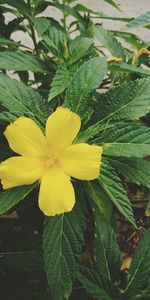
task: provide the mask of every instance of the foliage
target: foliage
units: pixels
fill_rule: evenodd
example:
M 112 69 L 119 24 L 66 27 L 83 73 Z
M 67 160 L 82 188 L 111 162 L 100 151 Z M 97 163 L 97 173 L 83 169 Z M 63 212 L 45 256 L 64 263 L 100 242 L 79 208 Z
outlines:
M 0 277 L 2 284 L 1 292 L 2 298 L 8 300 L 12 298 L 12 292 L 15 300 L 49 300 L 73 300 L 79 298 L 88 299 L 89 294 L 97 299 L 106 300 L 148 300 L 150 295 L 150 231 L 146 222 L 145 232 L 133 256 L 131 266 L 127 272 L 121 270 L 122 260 L 117 238 L 120 223 L 119 215 L 138 232 L 139 228 L 134 215 L 134 206 L 127 187 L 129 183 L 133 183 L 140 187 L 150 188 L 150 164 L 149 160 L 150 150 L 150 63 L 148 55 L 140 55 L 133 65 L 133 56 L 141 48 L 150 46 L 149 41 L 145 41 L 137 35 L 130 32 L 130 28 L 142 27 L 150 28 L 150 11 L 136 18 L 126 18 L 109 15 L 95 11 L 73 0 L 56 1 L 34 0 L 9 0 L 5 1 L 0 0 L 0 125 L 1 144 L 0 157 L 1 162 L 12 155 L 2 133 L 6 126 L 21 116 L 31 117 L 44 130 L 47 117 L 61 104 L 80 115 L 82 122 L 81 130 L 76 141 L 99 145 L 103 147 L 102 161 L 99 179 L 88 182 L 81 182 L 73 179 L 76 193 L 76 204 L 72 211 L 58 216 L 44 218 L 37 205 L 38 191 L 38 184 L 13 188 L 5 191 L 0 186 Z M 120 21 L 126 26 L 120 31 L 108 29 L 102 24 L 104 19 L 115 22 Z M 24 39 L 18 42 L 14 38 L 14 34 L 19 32 L 29 37 L 30 45 L 25 45 Z M 121 11 L 121 7 L 113 0 L 103 0 L 116 11 Z M 14 17 L 10 21 L 6 22 L 8 12 Z M 54 18 L 56 10 L 61 16 L 58 21 Z M 116 62 L 112 56 L 121 58 L 121 62 Z M 17 287 L 12 274 L 17 277 L 18 283 Z M 149 216 L 149 202 L 145 213 Z M 46 8 L 51 12 L 46 17 Z M 5 273 L 9 278 L 6 284 Z M 92 21 L 96 17 L 96 24 Z M 30 280 L 25 279 L 30 275 Z

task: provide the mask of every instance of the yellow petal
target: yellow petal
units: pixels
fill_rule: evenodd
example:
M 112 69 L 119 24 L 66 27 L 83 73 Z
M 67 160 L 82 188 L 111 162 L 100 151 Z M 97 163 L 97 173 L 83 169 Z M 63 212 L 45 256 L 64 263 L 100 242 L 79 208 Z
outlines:
M 7 127 L 4 133 L 9 143 L 10 148 L 17 153 L 21 155 L 30 156 L 43 156 L 47 155 L 47 147 L 46 140 L 41 130 L 38 126 L 32 119 L 24 117 L 19 117 L 16 121 L 9 125 Z
M 80 143 L 82 144 L 78 144 L 72 145 L 66 148 L 60 157 L 59 160 L 60 165 L 64 172 L 69 175 L 78 179 L 85 180 L 91 180 L 95 179 L 99 176 L 101 159 L 102 151 L 102 147 Z
M 45 215 L 52 216 L 66 212 L 67 212 L 71 211 L 74 205 L 75 201 L 75 199 L 74 190 L 69 177 L 58 168 L 54 167 L 52 167 L 46 172 L 41 181 L 40 191 L 39 196 L 39 206 Z
M 56 111 L 48 118 L 46 126 L 46 138 L 51 151 L 56 154 L 60 152 L 63 149 L 72 143 L 80 129 L 81 123 L 80 117 L 76 114 L 70 111 L 69 109 L 61 107 L 58 107 Z
M 131 256 L 127 255 L 127 256 L 123 258 L 122 264 L 121 267 L 121 271 L 128 270 L 129 269 L 131 264 L 132 258 Z
M 45 166 L 43 162 L 36 158 L 19 157 L 15 156 L 17 157 L 12 157 L 0 164 L 0 178 L 2 182 L 3 188 L 6 189 L 22 185 L 28 185 L 33 183 L 40 179 L 43 175 L 45 171 Z

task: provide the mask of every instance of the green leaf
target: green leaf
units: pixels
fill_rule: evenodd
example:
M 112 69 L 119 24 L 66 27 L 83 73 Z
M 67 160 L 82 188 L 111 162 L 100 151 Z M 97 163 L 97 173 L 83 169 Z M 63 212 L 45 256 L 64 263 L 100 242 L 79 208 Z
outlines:
M 106 19 L 111 20 L 123 22 L 128 22 L 132 19 L 131 18 L 121 17 L 117 17 L 113 15 L 109 16 L 111 15 L 107 15 L 101 12 L 98 12 L 93 10 L 89 8 L 86 8 L 88 7 L 81 4 L 78 4 L 73 7 L 77 10 L 77 11 L 82 12 L 89 14 L 90 14 L 90 15 L 93 19 L 93 14 L 95 18 L 95 16 L 97 16 L 102 19 Z
M 138 158 L 132 158 L 116 157 L 118 158 L 113 157 L 108 159 L 111 165 L 121 174 L 128 180 L 139 185 L 141 184 L 144 186 L 150 187 L 150 161 Z
M 37 32 L 40 37 L 43 36 L 44 33 L 48 30 L 51 25 L 50 20 L 45 17 L 39 17 L 35 19 L 35 27 L 37 31 Z
M 105 219 L 110 220 L 110 219 L 112 212 L 112 207 L 110 199 L 103 189 L 102 188 L 98 181 L 93 181 L 95 182 L 85 182 L 84 184 L 84 188 L 88 198 L 91 200 L 92 205 L 96 206 L 96 210 L 97 208 L 105 217 Z
M 49 2 L 44 0 L 37 0 L 33 1 L 35 2 L 35 15 L 37 15 L 44 12 L 49 5 Z
M 2 111 L 4 112 L 0 113 L 0 121 L 2 121 L 2 123 L 9 123 L 15 121 L 16 117 L 12 114 L 6 111 Z
M 24 115 L 34 119 L 40 123 L 42 122 L 45 123 L 45 119 L 46 119 L 49 113 L 49 107 L 46 106 L 46 102 L 44 101 L 40 95 L 40 94 L 30 87 L 28 87 L 24 84 L 23 83 L 5 76 L 7 75 L 0 74 L 0 93 L 1 95 L 0 100 L 0 104 L 11 113 L 11 119 L 13 114 L 16 117 L 22 116 Z M 47 110 L 46 115 L 45 112 L 45 107 Z M 9 116 L 8 114 L 7 117 Z
M 142 157 L 150 155 L 150 144 L 132 143 L 125 143 L 121 142 L 113 143 L 111 142 L 110 144 L 106 144 L 103 146 L 104 152 L 105 155 L 116 156 L 133 157 Z
M 150 11 L 147 12 L 135 18 L 128 22 L 127 26 L 131 28 L 135 27 L 148 26 L 150 25 Z
M 140 242 L 138 247 L 132 259 L 131 265 L 129 271 L 128 283 L 126 288 L 124 294 L 126 297 L 130 297 L 136 295 L 137 295 L 137 290 L 140 295 L 140 289 L 142 293 L 143 292 L 149 287 L 150 271 L 150 250 L 149 252 L 150 246 L 150 228 L 149 228 L 144 235 L 144 236 Z
M 114 31 L 110 31 L 116 36 L 119 37 L 124 40 L 138 50 L 139 50 L 143 47 L 148 47 L 149 43 L 148 41 L 145 41 L 141 39 L 141 38 L 134 34 L 130 32 L 120 31 L 112 30 Z
M 93 121 L 97 122 L 99 121 L 103 121 L 107 119 L 117 119 L 115 120 L 121 119 L 134 120 L 147 114 L 150 110 L 150 100 L 149 96 L 150 92 L 150 78 L 143 78 L 143 79 L 127 82 L 119 85 L 110 89 L 104 94 L 96 94 L 97 103 L 96 103 L 94 112 L 93 117 Z
M 65 91 L 65 90 L 69 85 L 71 78 L 72 78 L 71 73 L 72 73 L 71 70 L 68 69 L 66 65 L 60 65 L 62 66 L 58 67 L 54 77 L 53 78 L 51 85 L 51 88 L 50 93 L 48 99 L 48 101 L 51 101 L 52 99 L 60 94 Z
M 0 5 L 3 4 L 7 5 L 5 4 L 7 4 L 11 6 L 24 14 L 28 15 L 30 11 L 29 8 L 25 2 L 26 1 L 14 0 L 0 0 Z
M 103 162 L 102 167 L 101 165 L 101 170 L 100 174 L 99 181 L 104 190 L 110 199 L 117 208 L 133 226 L 136 227 L 133 213 L 132 209 L 131 204 L 127 196 L 127 194 L 124 188 L 120 179 L 117 175 L 115 171 L 110 165 Z
M 53 54 L 57 57 L 61 59 L 65 56 L 65 54 L 67 47 L 67 40 L 66 35 L 61 29 L 56 27 L 53 25 L 51 25 L 48 31 L 43 36 L 43 40 L 44 44 L 52 54 Z
M 149 128 L 138 123 L 134 123 L 126 122 L 119 125 L 114 125 L 114 127 L 110 128 L 109 128 L 104 132 L 103 132 L 101 136 L 97 138 L 96 142 L 99 144 L 99 143 L 103 143 L 104 154 L 107 155 L 113 156 L 134 157 L 143 157 L 149 155 L 150 155 L 150 128 Z
M 78 135 L 76 140 L 78 143 L 90 141 L 92 139 L 97 135 L 100 134 L 101 136 L 102 132 L 104 132 L 109 128 L 114 127 L 114 124 L 112 123 L 104 123 L 98 122 L 90 126 L 82 132 L 78 133 L 80 134 Z
M 76 19 L 82 24 L 84 25 L 84 18 L 81 16 L 76 8 L 77 7 L 71 7 L 65 4 L 61 4 L 61 3 L 54 1 L 56 2 L 51 3 L 53 2 L 49 2 L 49 5 L 53 6 L 61 10 L 61 12 L 65 12 L 67 14 L 65 15 L 72 16 Z
M 91 46 L 93 45 L 93 40 L 94 39 L 81 36 L 77 36 L 75 39 L 71 40 L 69 47 L 69 63 L 74 63 L 82 58 L 91 50 Z
M 100 42 L 102 46 L 107 48 L 113 56 L 115 56 L 121 58 L 125 58 L 126 56 L 125 51 L 121 44 L 112 33 L 101 26 L 97 26 L 97 28 L 95 30 L 95 36 L 99 42 Z
M 120 6 L 121 5 L 118 5 L 115 1 L 111 0 L 103 0 L 114 7 L 120 11 L 121 11 Z
M 60 24 L 59 22 L 52 18 L 48 17 L 37 17 L 34 24 L 36 29 L 39 36 L 42 37 L 48 33 L 47 31 L 52 27 L 50 26 L 55 27 L 59 30 L 63 31 L 65 33 L 64 29 Z
M 149 78 L 150 74 L 150 71 L 146 69 L 142 69 L 141 67 L 137 67 L 133 65 L 131 65 L 124 63 L 110 63 L 108 66 L 109 70 L 112 71 L 121 72 L 125 73 L 138 74 L 142 76 L 148 76 Z
M 33 56 L 26 53 L 24 53 L 20 51 L 3 51 L 5 52 L 0 52 L 0 69 L 8 70 L 23 71 L 28 70 L 26 71 L 39 72 L 47 72 L 46 70 L 38 60 Z
M 83 233 L 85 224 L 84 223 L 84 216 L 82 211 L 82 207 L 78 203 L 74 209 L 69 213 L 62 214 L 58 216 L 50 218 L 47 217 L 45 220 L 43 240 L 43 243 L 45 266 L 47 274 L 48 283 L 51 291 L 52 298 L 56 300 L 67 300 L 71 294 L 72 286 L 73 282 L 75 278 L 76 267 L 76 263 L 79 259 L 79 255 L 81 254 L 81 247 L 83 243 L 84 239 Z
M 88 293 L 97 298 L 98 297 L 99 299 L 99 296 L 101 300 L 116 300 L 116 296 L 114 299 L 111 295 L 111 283 L 106 281 L 106 279 L 102 278 L 100 278 L 100 275 L 94 270 L 88 268 L 82 267 L 78 273 L 77 274 L 78 280 L 82 283 L 83 287 L 87 290 Z
M 26 186 L 22 186 L 6 190 L 7 191 L 0 191 L 0 214 L 4 214 L 5 213 L 22 200 L 32 191 L 35 186 L 35 183 L 34 185 Z
M 20 46 L 25 47 L 19 44 L 20 43 L 15 42 L 12 40 L 4 38 L 1 37 L 0 40 L 0 46 L 11 46 L 17 48 Z
M 81 116 L 81 118 L 85 118 L 87 115 L 87 111 L 89 111 L 89 107 L 91 106 L 91 95 L 94 90 L 99 87 L 106 73 L 107 66 L 106 59 L 101 57 L 96 57 L 98 58 L 93 58 L 86 62 L 77 70 L 72 79 L 66 94 L 65 106 L 71 109 L 75 112 Z
M 113 230 L 110 225 L 110 224 L 99 211 L 95 210 L 95 230 L 96 236 L 95 247 L 96 263 L 99 271 L 101 275 L 105 277 L 108 281 L 114 281 L 117 277 L 120 271 L 120 264 L 121 258 L 118 244 L 117 244 Z

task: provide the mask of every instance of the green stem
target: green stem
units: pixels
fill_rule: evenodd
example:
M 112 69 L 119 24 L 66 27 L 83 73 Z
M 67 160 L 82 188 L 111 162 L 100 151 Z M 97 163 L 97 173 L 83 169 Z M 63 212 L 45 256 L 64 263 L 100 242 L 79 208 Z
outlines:
M 30 31 L 30 34 L 31 32 L 30 36 L 32 39 L 34 46 L 36 54 L 38 54 L 38 50 L 37 43 L 36 39 L 35 32 L 33 25 L 34 25 L 34 20 L 35 16 L 32 16 L 32 21 L 29 17 L 28 19 Z M 32 10 L 31 1 L 32 0 L 27 0 L 27 3 L 30 9 Z
M 33 27 L 31 22 L 29 20 L 30 31 L 31 29 L 31 35 L 33 42 L 36 54 L 38 55 L 38 50 L 36 38 L 35 33 L 35 31 Z
M 67 16 L 64 10 L 63 11 L 63 23 L 66 33 L 67 31 Z M 65 5 L 66 4 L 66 0 L 63 0 L 63 4 Z

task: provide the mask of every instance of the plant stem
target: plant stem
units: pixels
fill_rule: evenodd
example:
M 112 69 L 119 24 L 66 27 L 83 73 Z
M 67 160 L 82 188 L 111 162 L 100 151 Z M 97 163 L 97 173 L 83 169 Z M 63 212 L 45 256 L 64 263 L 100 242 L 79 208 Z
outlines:
M 38 51 L 36 38 L 34 29 L 31 22 L 29 20 L 30 23 L 29 24 L 31 32 L 31 35 L 33 42 L 36 54 L 38 54 Z
M 35 31 L 33 26 L 34 24 L 34 20 L 35 16 L 33 14 L 32 17 L 32 21 L 29 17 L 28 19 L 30 31 L 31 32 L 30 36 L 32 39 L 34 46 L 36 54 L 38 54 L 37 42 L 36 40 Z M 27 0 L 27 3 L 29 7 L 31 10 L 32 12 L 31 0 Z
M 67 19 L 67 16 L 64 10 L 63 11 L 63 23 L 66 33 L 67 31 L 67 21 L 66 23 Z M 63 5 L 67 4 L 66 3 L 66 0 L 63 0 Z

